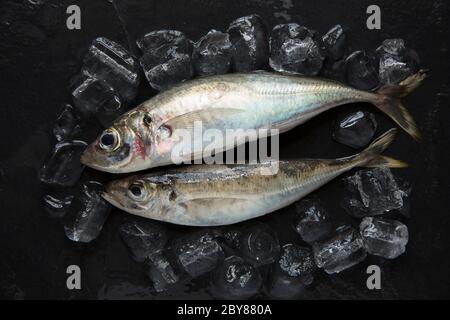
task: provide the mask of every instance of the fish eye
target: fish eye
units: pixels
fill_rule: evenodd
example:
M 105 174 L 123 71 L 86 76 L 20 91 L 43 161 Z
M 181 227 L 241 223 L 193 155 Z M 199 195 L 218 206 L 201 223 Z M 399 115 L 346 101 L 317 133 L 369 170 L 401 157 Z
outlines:
M 99 147 L 104 150 L 107 151 L 112 151 L 116 150 L 119 145 L 120 145 L 119 136 L 116 130 L 110 129 L 106 129 L 101 135 L 99 141 Z
M 144 184 L 143 183 L 138 181 L 131 184 L 128 189 L 129 196 L 134 200 L 139 201 L 141 201 L 145 199 L 147 195 L 147 191 Z
M 152 119 L 150 115 L 149 114 L 145 114 L 143 120 L 144 124 L 148 126 L 152 123 Z
M 139 197 L 142 195 L 142 190 L 140 186 L 136 185 L 132 185 L 130 188 L 130 191 L 134 196 Z

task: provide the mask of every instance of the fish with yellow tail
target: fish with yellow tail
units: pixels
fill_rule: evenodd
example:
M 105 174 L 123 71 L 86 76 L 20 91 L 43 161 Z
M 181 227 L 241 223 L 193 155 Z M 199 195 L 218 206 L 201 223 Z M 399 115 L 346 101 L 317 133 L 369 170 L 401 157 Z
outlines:
M 175 224 L 194 226 L 212 226 L 227 225 L 262 216 L 295 202 L 340 175 L 356 167 L 383 167 L 399 168 L 407 165 L 403 162 L 381 155 L 394 139 L 396 129 L 391 129 L 377 139 L 359 154 L 339 159 L 311 159 L 269 162 L 251 165 L 196 165 L 178 168 L 162 172 L 134 176 L 111 182 L 102 196 L 113 205 L 131 214 Z M 277 169 L 273 174 L 267 174 L 275 164 Z
M 201 123 L 202 130 L 218 130 L 226 135 L 226 130 L 235 130 L 237 139 L 228 139 L 219 145 L 213 146 L 216 152 L 226 151 L 240 144 L 257 139 L 257 135 L 248 137 L 247 130 L 273 130 L 279 133 L 285 132 L 327 110 L 343 104 L 359 102 L 369 102 L 393 119 L 400 127 L 416 139 L 420 136 L 414 121 L 400 100 L 416 88 L 425 77 L 425 73 L 421 71 L 396 85 L 385 86 L 376 92 L 358 90 L 337 82 L 325 79 L 261 72 L 228 74 L 202 78 L 181 83 L 166 91 L 162 92 L 119 118 L 94 141 L 83 153 L 81 161 L 86 165 L 99 170 L 114 173 L 132 172 L 174 163 L 173 157 L 174 149 L 187 150 L 183 157 L 190 159 L 204 157 L 205 142 L 191 144 L 191 140 L 182 138 L 181 133 L 190 132 L 194 137 L 194 123 Z

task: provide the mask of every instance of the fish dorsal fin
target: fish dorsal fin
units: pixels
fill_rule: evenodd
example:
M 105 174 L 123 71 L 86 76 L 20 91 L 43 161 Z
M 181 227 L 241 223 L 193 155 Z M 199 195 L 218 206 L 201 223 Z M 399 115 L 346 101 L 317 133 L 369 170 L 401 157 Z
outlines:
M 175 117 L 166 121 L 164 124 L 174 129 L 185 129 L 190 130 L 193 128 L 195 121 L 200 121 L 203 123 L 215 122 L 219 120 L 223 120 L 224 118 L 238 114 L 244 111 L 242 109 L 232 108 L 213 108 L 206 110 L 199 110 L 191 112 L 186 113 Z
M 300 74 L 293 72 L 279 71 L 271 70 L 273 71 L 260 70 L 256 70 L 251 72 L 252 73 L 258 74 L 273 75 L 291 76 L 299 76 Z

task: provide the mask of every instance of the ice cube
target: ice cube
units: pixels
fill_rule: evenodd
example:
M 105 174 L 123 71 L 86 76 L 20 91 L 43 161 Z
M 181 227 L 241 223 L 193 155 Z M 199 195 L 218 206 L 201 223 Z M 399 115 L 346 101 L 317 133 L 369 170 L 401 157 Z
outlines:
M 89 117 L 105 111 L 102 110 L 116 110 L 118 104 L 121 105 L 121 100 L 114 89 L 105 82 L 96 78 L 96 77 L 86 71 L 82 71 L 73 81 L 72 90 L 72 97 L 73 103 L 79 112 L 81 112 L 84 116 Z
M 365 217 L 360 224 L 360 232 L 364 242 L 364 245 L 368 253 L 390 259 L 396 258 L 405 252 L 405 248 L 408 241 L 408 227 L 399 221 L 388 219 L 375 218 L 371 217 Z
M 311 31 L 294 23 L 276 25 L 272 31 L 270 39 L 270 54 L 269 65 L 275 70 L 280 72 L 287 71 L 285 72 L 297 73 L 305 75 L 317 75 L 320 71 L 323 65 L 324 57 L 319 45 L 315 39 L 316 35 Z
M 238 251 L 240 251 L 241 247 L 241 239 L 243 235 L 243 233 L 242 228 L 240 228 L 232 226 L 233 227 L 226 228 L 223 232 L 223 240 L 226 246 L 231 249 Z
M 405 54 L 406 52 L 406 48 L 405 43 L 403 39 L 387 39 L 383 41 L 383 43 L 377 48 L 377 52 L 382 53 L 384 53 L 396 56 L 401 56 Z
M 241 238 L 240 246 L 243 257 L 247 259 L 257 266 L 269 264 L 273 262 L 278 258 L 280 251 L 280 247 L 278 238 L 275 232 L 267 225 L 263 223 L 255 223 L 246 227 Z
M 133 255 L 133 258 L 138 262 L 142 262 L 152 254 L 161 251 L 167 242 L 167 235 L 162 225 L 152 221 L 146 221 L 134 219 L 121 226 L 119 232 L 122 239 Z
M 43 199 L 44 201 L 44 207 L 49 216 L 55 218 L 60 218 L 64 217 L 72 201 L 74 196 L 70 194 L 66 195 L 62 194 L 46 194 Z
M 343 57 L 344 53 L 345 53 L 347 41 L 345 32 L 342 27 L 342 26 L 338 24 L 329 30 L 322 38 L 324 44 L 328 54 L 333 60 L 338 60 Z
M 377 123 L 373 114 L 363 110 L 359 110 L 355 112 L 346 112 L 341 114 L 335 122 L 333 133 L 332 135 L 334 140 L 345 145 L 355 148 L 361 148 L 369 144 L 375 133 L 377 127 Z
M 316 268 L 313 254 L 310 248 L 299 246 L 295 244 L 287 244 L 282 247 L 280 257 L 277 263 L 273 265 L 268 288 L 269 288 L 269 292 L 272 297 L 285 299 L 298 297 L 304 290 L 306 285 L 310 285 L 313 281 Z
M 192 78 L 194 72 L 190 55 L 177 53 L 164 55 L 164 58 L 157 57 L 155 58 L 152 53 L 146 53 L 141 57 L 140 61 L 142 68 L 149 83 L 155 90 L 163 90 L 175 84 Z
M 278 265 L 283 272 L 292 277 L 299 278 L 304 284 L 308 285 L 313 282 L 313 274 L 316 268 L 313 255 L 311 249 L 293 244 L 287 244 L 282 247 L 282 251 L 280 257 L 278 261 Z
M 415 73 L 419 70 L 419 58 L 416 52 L 406 48 L 404 40 L 400 39 L 386 39 L 377 50 L 377 54 L 379 58 L 379 75 L 380 81 L 384 84 L 396 84 L 407 78 L 409 76 Z
M 101 193 L 105 190 L 101 183 L 94 181 L 90 181 L 82 185 L 77 195 L 73 198 L 72 202 L 64 219 L 64 227 L 66 236 L 72 241 L 81 242 L 90 242 L 98 237 L 107 218 L 111 208 L 110 204 L 101 197 Z
M 379 84 L 378 76 L 374 66 L 373 59 L 368 56 L 365 51 L 355 51 L 347 57 L 346 61 L 345 74 L 345 78 L 347 83 L 354 87 L 358 89 L 367 90 L 371 90 L 377 88 Z
M 139 73 L 139 65 L 136 59 L 126 50 L 120 45 L 104 37 L 99 37 L 93 41 L 87 53 L 84 58 L 84 69 L 98 79 L 106 82 L 119 94 L 121 99 L 128 103 L 134 100 L 136 95 L 140 80 Z
M 100 127 L 94 118 L 87 118 L 83 117 L 77 112 L 77 108 L 72 107 L 70 104 L 66 104 L 63 108 L 60 114 L 56 120 L 53 130 L 54 135 L 57 141 L 74 140 L 92 141 L 98 136 L 101 130 L 101 125 Z M 97 115 L 98 118 L 98 112 Z
M 84 168 L 84 166 L 80 161 L 81 154 L 87 146 L 85 142 L 77 140 L 65 141 L 57 143 L 51 153 L 49 159 L 45 162 L 40 171 L 40 179 L 43 183 L 61 186 L 73 186 L 79 179 Z
M 158 30 L 147 33 L 137 41 L 138 47 L 144 52 L 153 51 L 151 52 L 162 54 L 166 52 L 175 50 L 178 53 L 182 53 L 190 55 L 192 52 L 192 41 L 187 38 L 184 33 L 177 30 Z
M 289 23 L 287 24 L 280 24 L 274 27 L 271 32 L 269 41 L 271 53 L 278 53 L 283 45 L 287 40 L 294 39 L 303 39 L 307 37 L 313 37 L 315 36 L 314 32 L 310 31 L 305 27 L 301 26 L 296 23 Z
M 313 246 L 314 258 L 316 263 L 319 268 L 323 268 L 328 274 L 338 273 L 355 265 L 364 260 L 366 256 L 366 251 L 363 244 L 363 241 L 359 233 L 352 227 L 344 225 L 337 228 L 334 235 L 330 238 L 324 241 L 314 243 Z
M 126 111 L 125 105 L 122 102 L 119 97 L 115 95 L 112 99 L 107 102 L 109 103 L 102 104 L 97 111 L 96 116 L 101 125 L 105 128 L 109 127 L 116 119 Z
M 331 59 L 326 59 L 324 63 L 324 65 L 321 71 L 321 75 L 324 77 L 336 80 L 342 83 L 346 83 L 345 75 L 346 65 L 345 58 L 342 58 L 342 59 L 335 61 Z
M 400 82 L 416 72 L 418 70 L 408 65 L 408 63 L 400 60 L 388 55 L 384 55 L 380 60 L 379 71 L 380 81 L 385 84 L 396 84 Z
M 210 75 L 223 74 L 228 72 L 231 64 L 232 50 L 232 45 L 229 38 L 229 34 L 212 29 L 206 35 L 202 37 L 194 44 L 193 57 L 193 62 L 195 70 L 198 75 Z
M 351 215 L 358 218 L 383 214 L 393 210 L 401 210 L 404 204 L 402 199 L 408 196 L 407 192 L 402 190 L 398 187 L 397 183 L 389 168 L 384 167 L 365 170 L 360 170 L 354 174 L 343 179 L 348 191 L 348 196 L 344 198 L 342 205 L 345 210 Z
M 260 69 L 266 66 L 268 62 L 269 53 L 268 34 L 266 24 L 260 16 L 254 14 L 247 16 L 241 17 L 231 22 L 227 31 L 230 36 L 230 40 L 233 45 L 232 69 L 237 72 L 246 72 Z
M 209 232 L 196 232 L 196 233 L 177 239 L 173 245 L 173 249 L 174 253 L 177 257 L 178 261 L 181 266 L 190 276 L 195 277 L 205 274 L 213 270 L 224 258 L 224 254 L 222 249 L 213 235 Z
M 399 188 L 402 192 L 402 198 L 403 206 L 397 210 L 402 214 L 402 215 L 408 218 L 411 218 L 410 211 L 410 201 L 411 201 L 410 197 L 412 190 L 412 185 L 407 181 L 399 177 L 395 177 L 395 179 Z
M 180 277 L 176 269 L 170 261 L 162 252 L 157 252 L 150 255 L 147 261 L 148 267 L 148 276 L 152 282 L 154 288 L 156 292 L 162 292 L 167 290 L 175 284 L 179 282 Z
M 76 138 L 80 134 L 81 130 L 80 120 L 76 114 L 73 108 L 70 104 L 66 104 L 57 119 L 54 127 L 53 132 L 57 140 L 60 141 Z
M 296 210 L 297 212 L 294 218 L 294 227 L 305 242 L 311 243 L 323 239 L 328 236 L 331 231 L 332 223 L 328 213 L 318 199 L 305 199 L 296 203 Z
M 150 85 L 157 90 L 161 90 L 179 82 L 192 78 L 194 70 L 192 64 L 192 42 L 182 32 L 175 30 L 157 30 L 146 34 L 141 39 L 137 41 L 139 48 L 143 51 L 143 55 L 140 59 L 140 64 Z
M 225 299 L 245 299 L 254 296 L 259 290 L 262 284 L 262 279 L 260 273 L 252 264 L 237 256 L 231 256 L 226 258 L 220 266 L 215 270 L 213 280 L 213 292 L 217 297 Z

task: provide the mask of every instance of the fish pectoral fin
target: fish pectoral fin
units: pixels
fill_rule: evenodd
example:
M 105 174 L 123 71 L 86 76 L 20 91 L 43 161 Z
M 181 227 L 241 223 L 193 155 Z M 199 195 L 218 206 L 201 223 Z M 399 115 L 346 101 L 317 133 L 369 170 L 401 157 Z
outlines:
M 167 211 L 170 218 L 163 220 L 165 221 L 182 225 L 199 226 L 214 226 L 225 225 L 242 221 L 248 219 L 248 211 L 252 209 L 252 205 L 256 202 L 240 198 L 218 198 L 207 198 L 187 200 L 183 202 L 180 202 L 173 206 Z M 234 212 L 238 214 L 231 214 Z
M 177 129 L 185 129 L 192 130 L 195 122 L 198 121 L 205 123 L 214 122 L 225 118 L 231 116 L 241 113 L 244 110 L 236 108 L 212 108 L 208 110 L 200 110 L 183 114 L 166 121 L 165 125 Z

